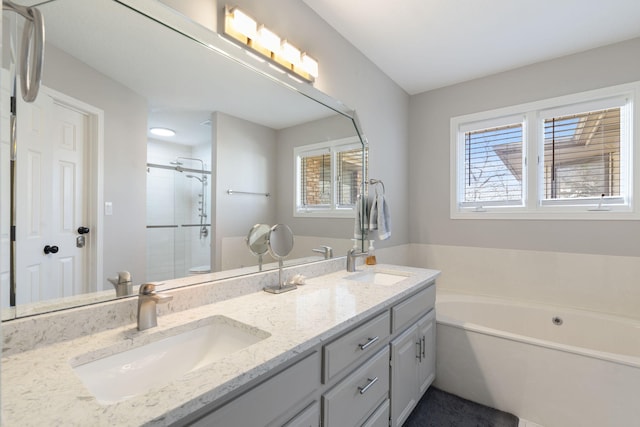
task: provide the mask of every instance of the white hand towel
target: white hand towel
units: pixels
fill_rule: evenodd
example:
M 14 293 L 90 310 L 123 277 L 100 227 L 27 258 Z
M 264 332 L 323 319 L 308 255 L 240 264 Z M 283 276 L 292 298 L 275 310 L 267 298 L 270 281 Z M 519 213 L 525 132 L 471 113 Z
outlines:
M 376 192 L 376 194 L 373 200 L 369 217 L 369 231 L 377 231 L 379 240 L 387 240 L 391 235 L 391 227 L 390 222 L 389 209 L 383 194 L 380 194 Z
M 378 202 L 378 206 L 377 227 L 379 240 L 385 240 L 391 237 L 391 227 L 389 211 L 388 205 L 385 200 L 383 195 L 377 195 Z
M 368 231 L 374 231 L 378 230 L 378 211 L 379 207 L 378 203 L 379 201 L 377 193 L 373 199 L 371 204 L 370 211 L 368 218 Z

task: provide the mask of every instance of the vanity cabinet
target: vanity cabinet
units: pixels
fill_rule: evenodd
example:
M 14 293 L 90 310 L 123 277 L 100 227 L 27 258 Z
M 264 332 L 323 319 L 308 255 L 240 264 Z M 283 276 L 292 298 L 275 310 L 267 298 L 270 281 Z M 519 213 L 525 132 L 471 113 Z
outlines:
M 319 425 L 319 410 L 317 402 L 315 408 L 313 401 L 314 393 L 320 385 L 320 356 L 317 351 L 309 356 L 282 371 L 234 400 L 194 421 L 184 424 L 201 427 L 220 426 L 260 426 L 285 425 L 305 427 Z M 303 405 L 311 403 L 297 415 L 293 414 L 293 420 L 282 422 L 283 415 L 287 414 L 299 406 Z M 314 424 L 314 414 L 318 415 Z
M 389 399 L 386 399 L 376 410 L 372 416 L 361 426 L 363 427 L 389 427 L 390 407 Z
M 435 378 L 435 310 L 431 310 L 391 342 L 391 427 L 397 427 L 401 426 L 414 408 L 419 400 Z
M 386 344 L 386 341 L 390 334 L 390 318 L 388 310 L 356 328 L 339 338 L 323 347 L 323 383 L 327 383 L 351 365 L 365 357 L 372 355 Z
M 355 327 L 319 346 L 316 351 L 227 403 L 181 425 L 207 426 L 328 427 L 376 427 L 401 426 L 435 377 L 435 286 L 432 280 L 419 291 L 400 302 L 368 317 Z
M 435 285 L 431 283 L 420 291 L 323 347 L 323 383 L 333 387 L 322 395 L 323 427 L 352 426 L 383 427 L 401 425 L 416 405 L 435 377 Z M 333 382 L 346 373 L 352 372 L 333 386 Z M 371 356 L 380 347 L 379 352 Z
M 283 427 L 320 427 L 320 405 L 317 400 L 313 402 L 313 403 L 303 410 L 292 419 L 285 423 Z
M 324 425 L 326 427 L 358 426 L 363 424 L 371 415 L 381 403 L 387 399 L 389 388 L 389 349 L 385 345 L 384 349 L 369 359 L 361 366 L 330 390 L 322 396 Z

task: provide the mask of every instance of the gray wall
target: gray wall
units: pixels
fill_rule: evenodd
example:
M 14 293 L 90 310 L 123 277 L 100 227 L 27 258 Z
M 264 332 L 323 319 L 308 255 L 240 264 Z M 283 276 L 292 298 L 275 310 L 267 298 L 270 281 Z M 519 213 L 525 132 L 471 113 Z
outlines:
M 409 136 L 410 140 L 409 189 L 412 196 L 409 201 L 411 232 L 411 242 L 416 243 L 599 254 L 640 256 L 640 245 L 637 238 L 640 234 L 640 221 L 502 220 L 450 220 L 449 215 L 449 171 L 450 117 L 482 111 L 640 80 L 640 38 L 537 64 L 413 96 L 410 101 Z
M 277 220 L 291 227 L 295 235 L 314 236 L 332 238 L 341 238 L 348 239 L 353 237 L 354 225 L 354 219 L 348 218 L 295 217 L 293 212 L 294 206 L 295 172 L 293 166 L 295 164 L 294 147 L 341 139 L 356 136 L 352 121 L 339 114 L 328 118 L 284 129 L 277 132 L 278 185 L 277 214 Z
M 128 89 L 51 45 L 47 45 L 45 52 L 45 65 L 42 84 L 89 104 L 104 111 L 104 201 L 113 203 L 113 215 L 104 217 L 103 241 L 104 245 L 104 277 L 112 276 L 119 271 L 128 270 L 136 281 L 146 276 L 146 244 L 146 142 L 147 104 L 145 99 Z M 97 285 L 108 289 L 112 286 L 104 281 Z M 98 215 L 102 215 L 103 211 L 99 210 Z
M 212 232 L 214 239 L 213 256 L 216 272 L 221 264 L 221 250 L 222 238 L 229 237 L 246 236 L 253 225 L 257 223 L 276 224 L 276 201 L 278 197 L 276 157 L 276 132 L 272 129 L 219 112 L 212 115 L 213 130 L 213 169 L 212 178 L 216 183 L 211 185 L 215 190 L 215 203 L 212 203 L 212 212 L 215 223 Z M 249 195 L 227 195 L 229 189 L 240 191 L 263 193 L 271 193 L 272 197 Z
M 244 9 L 256 19 L 280 35 L 287 38 L 319 61 L 320 75 L 316 82 L 315 87 L 337 99 L 356 111 L 370 145 L 369 177 L 383 179 L 392 218 L 392 238 L 386 241 L 377 243 L 376 248 L 409 243 L 408 130 L 409 96 L 383 73 L 368 59 L 341 36 L 312 10 L 300 0 L 236 0 L 234 4 Z M 219 9 L 225 3 L 218 0 Z

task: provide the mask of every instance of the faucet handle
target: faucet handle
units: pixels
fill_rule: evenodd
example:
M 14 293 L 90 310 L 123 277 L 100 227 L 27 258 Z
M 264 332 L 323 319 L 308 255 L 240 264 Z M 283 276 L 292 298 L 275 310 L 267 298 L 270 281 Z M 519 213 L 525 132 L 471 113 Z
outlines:
M 140 285 L 139 290 L 139 294 L 142 295 L 149 295 L 154 293 L 156 288 L 156 286 L 160 286 L 164 284 L 164 282 L 151 282 Z

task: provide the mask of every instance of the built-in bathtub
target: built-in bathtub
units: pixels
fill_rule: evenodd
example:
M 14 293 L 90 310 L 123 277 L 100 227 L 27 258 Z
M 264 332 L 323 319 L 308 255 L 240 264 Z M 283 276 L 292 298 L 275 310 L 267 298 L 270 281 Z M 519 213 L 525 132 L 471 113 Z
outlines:
M 437 369 L 435 386 L 468 399 L 509 412 L 546 427 L 617 427 L 640 426 L 640 321 L 591 312 L 468 295 L 438 294 L 436 304 L 437 326 Z

